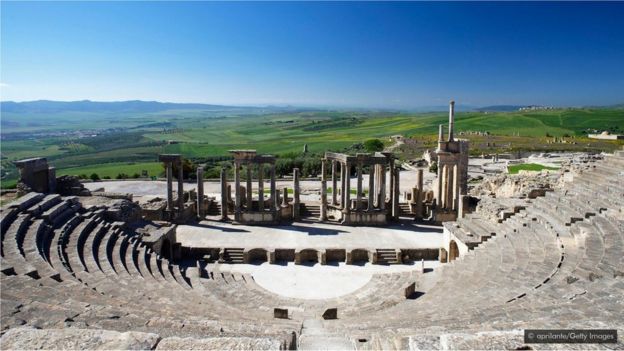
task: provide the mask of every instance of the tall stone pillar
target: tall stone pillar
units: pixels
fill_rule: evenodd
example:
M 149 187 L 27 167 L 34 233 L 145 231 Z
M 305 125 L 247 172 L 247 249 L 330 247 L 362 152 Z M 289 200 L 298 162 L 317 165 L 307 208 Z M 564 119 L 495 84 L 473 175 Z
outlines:
M 345 203 L 344 201 L 343 211 L 346 213 L 350 213 L 350 164 L 346 162 L 345 162 L 344 166 L 345 170 L 344 173 L 345 177 L 344 184 L 345 184 L 343 192 L 344 192 L 344 197 Z
M 441 180 L 442 186 L 442 191 L 440 195 L 439 202 L 438 204 L 440 208 L 445 209 L 447 205 L 446 200 L 447 196 L 446 195 L 448 191 L 448 184 L 447 180 L 448 176 L 448 168 L 445 164 L 442 168 L 442 176 L 440 182 Z
M 264 164 L 260 163 L 258 165 L 258 210 L 263 212 L 264 208 L 264 181 L 263 176 L 264 168 Z
M 346 185 L 345 178 L 345 165 L 342 163 L 340 163 L 340 184 L 341 182 L 340 191 L 340 195 L 341 195 L 340 199 L 340 203 L 341 209 L 344 209 L 345 205 L 345 183 Z
M 399 199 L 400 197 L 400 173 L 399 169 L 395 167 L 394 176 L 394 184 L 392 201 L 392 206 L 393 216 L 395 219 L 399 219 L 400 215 Z
M 235 218 L 237 221 L 240 220 L 241 206 L 241 199 L 240 178 L 240 168 L 241 166 L 239 162 L 235 162 Z
M 252 197 L 252 163 L 247 163 L 246 168 L 246 202 L 245 206 L 247 211 L 252 211 L 252 202 L 253 204 Z
M 374 190 L 375 184 L 374 184 L 376 169 L 377 169 L 377 165 L 372 166 L 371 164 L 369 172 L 368 199 L 368 203 L 367 210 L 370 211 L 374 208 Z
M 337 173 L 337 168 L 336 161 L 332 159 L 331 177 L 333 190 L 332 191 L 332 205 L 337 205 L 337 195 L 338 191 L 337 186 L 337 176 L 336 171 Z
M 458 209 L 459 191 L 459 182 L 458 165 L 454 165 L 453 168 L 453 176 L 452 197 L 452 207 L 453 211 Z
M 438 160 L 437 171 L 437 187 L 435 197 L 437 200 L 437 206 L 442 207 L 443 187 L 444 180 L 443 179 L 443 169 L 444 165 L 440 162 Z
M 395 190 L 394 192 L 395 184 L 395 173 L 394 160 L 390 160 L 389 173 L 390 181 L 389 194 L 388 192 L 389 198 L 389 204 L 390 208 L 389 208 L 391 216 L 394 218 L 395 216 L 394 200 L 394 196 Z
M 172 163 L 170 162 L 169 161 L 166 165 L 167 188 L 167 210 L 171 212 L 172 212 L 174 208 L 173 197 L 173 172 Z
M 202 167 L 198 167 L 197 170 L 197 214 L 200 220 L 203 220 L 205 215 L 204 208 L 204 185 L 203 181 L 204 175 L 204 168 Z
M 361 163 L 358 163 L 356 167 L 357 171 L 357 188 L 356 205 L 356 209 L 358 212 L 361 208 L 362 192 L 362 169 L 363 167 Z
M 441 124 L 439 125 L 438 142 L 442 142 L 443 140 L 443 125 Z
M 221 184 L 221 220 L 225 220 L 224 221 L 228 219 L 228 211 L 229 187 L 227 183 L 227 172 L 225 168 L 223 168 L 222 167 L 220 176 Z
M 387 187 L 386 180 L 386 169 L 385 165 L 381 165 L 380 170 L 380 180 L 381 178 L 380 187 L 379 201 L 378 203 L 379 207 L 382 211 L 386 209 L 386 185 Z
M 294 167 L 293 172 L 293 192 L 294 190 L 293 199 L 293 219 L 295 220 L 299 220 L 300 216 L 300 197 L 299 174 L 299 169 Z
M 324 221 L 327 219 L 327 176 L 326 171 L 327 161 L 322 159 L 321 168 L 321 197 L 320 216 L 319 220 Z
M 449 130 L 448 141 L 452 142 L 454 139 L 453 133 L 454 131 L 454 106 L 455 102 L 454 101 L 450 101 L 449 106 Z
M 446 198 L 446 202 L 445 204 L 447 209 L 449 209 L 449 210 L 453 208 L 453 186 L 454 182 L 453 175 L 453 166 L 451 165 L 447 165 Z
M 418 189 L 417 196 L 415 200 L 416 202 L 415 209 L 416 215 L 415 219 L 422 219 L 423 217 L 423 198 L 424 194 L 423 183 L 423 171 L 422 169 L 418 169 L 416 176 L 416 184 Z
M 270 180 L 271 202 L 271 211 L 274 212 L 279 205 L 279 199 L 277 198 L 276 179 L 275 180 L 276 173 L 276 169 L 275 164 L 271 164 L 270 169 Z
M 184 209 L 184 201 L 183 180 L 183 166 L 182 162 L 179 163 L 178 178 L 178 209 L 179 213 L 182 213 Z
M 283 206 L 287 206 L 288 204 L 288 188 L 286 187 L 284 187 L 282 191 L 283 195 L 282 200 L 282 204 Z

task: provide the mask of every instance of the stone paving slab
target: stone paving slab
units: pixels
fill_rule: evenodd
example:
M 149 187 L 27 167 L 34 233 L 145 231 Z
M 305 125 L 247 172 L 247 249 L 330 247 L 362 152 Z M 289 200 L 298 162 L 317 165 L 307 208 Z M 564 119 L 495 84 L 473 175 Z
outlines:
M 243 248 L 247 249 L 260 248 L 271 249 L 278 248 L 301 249 L 325 249 L 330 248 L 353 249 L 361 248 L 368 249 L 388 248 L 403 249 L 437 248 L 442 247 L 442 228 L 437 226 L 423 225 L 408 221 L 386 227 L 345 226 L 332 224 L 318 223 L 295 223 L 291 225 L 271 226 L 258 226 L 236 225 L 227 223 L 204 221 L 196 225 L 181 225 L 177 227 L 176 239 L 183 247 L 206 248 Z

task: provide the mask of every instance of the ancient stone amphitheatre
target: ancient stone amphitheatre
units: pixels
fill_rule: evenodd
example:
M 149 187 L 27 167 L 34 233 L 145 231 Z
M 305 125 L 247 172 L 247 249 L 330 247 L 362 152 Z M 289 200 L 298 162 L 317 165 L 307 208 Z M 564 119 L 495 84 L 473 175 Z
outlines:
M 437 147 L 424 157 L 437 165 L 437 173 L 429 173 L 429 164 L 414 166 L 400 163 L 391 152 L 363 153 L 325 153 L 318 178 L 303 180 L 297 168 L 287 180 L 275 177 L 275 157 L 250 150 L 232 150 L 233 177 L 224 169 L 220 181 L 204 182 L 201 166 L 197 171 L 198 182 L 182 181 L 183 154 L 161 154 L 159 160 L 166 166 L 165 181 L 143 182 L 128 181 L 81 184 L 75 177 L 56 177 L 54 166 L 41 157 L 15 162 L 20 171 L 19 196 L 1 207 L 1 349 L 66 348 L 142 349 L 316 349 L 374 350 L 381 349 L 549 349 L 624 348 L 624 344 L 525 344 L 524 330 L 546 328 L 617 329 L 622 335 L 624 319 L 624 150 L 600 154 L 571 154 L 558 170 L 530 175 L 473 177 L 470 170 L 484 159 L 468 157 L 469 143 L 454 133 L 454 106 L 451 102 L 448 125 L 440 126 Z

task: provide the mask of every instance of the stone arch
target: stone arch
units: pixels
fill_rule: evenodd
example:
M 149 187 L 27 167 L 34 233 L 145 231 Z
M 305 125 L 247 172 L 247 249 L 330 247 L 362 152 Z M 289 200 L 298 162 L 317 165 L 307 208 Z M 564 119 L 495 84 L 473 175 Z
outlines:
M 315 249 L 304 249 L 300 251 L 299 255 L 299 259 L 300 263 L 318 263 L 318 251 Z
M 254 263 L 267 262 L 268 252 L 266 249 L 260 248 L 255 248 L 248 251 L 248 259 L 249 263 Z
M 458 257 L 459 257 L 459 249 L 457 243 L 456 244 L 455 240 L 451 240 L 449 244 L 448 261 L 449 262 L 453 261 L 454 260 Z
M 348 263 L 354 264 L 365 263 L 369 261 L 369 251 L 365 249 L 352 249 L 350 253 L 350 259 Z

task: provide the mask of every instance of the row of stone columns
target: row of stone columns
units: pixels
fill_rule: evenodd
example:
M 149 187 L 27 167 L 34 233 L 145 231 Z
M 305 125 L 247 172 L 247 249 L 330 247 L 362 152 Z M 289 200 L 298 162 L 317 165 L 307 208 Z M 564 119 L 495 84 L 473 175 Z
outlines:
M 252 173 L 251 166 L 256 163 L 258 167 L 258 211 L 265 211 L 264 190 L 264 164 L 251 162 L 246 164 L 247 171 L 246 188 L 246 207 L 243 209 L 242 202 L 242 197 L 243 189 L 241 186 L 241 179 L 240 175 L 241 171 L 241 162 L 236 159 L 234 168 L 235 174 L 235 212 L 240 214 L 244 210 L 248 212 L 252 210 L 252 179 L 251 175 Z M 277 205 L 276 200 L 277 197 L 275 164 L 270 164 L 270 195 L 272 200 L 269 206 L 271 211 L 275 211 Z
M 386 186 L 386 165 L 378 164 L 371 165 L 371 171 L 369 175 L 368 194 L 368 203 L 366 209 L 362 208 L 363 192 L 363 172 L 364 165 L 359 162 L 355 164 L 356 170 L 356 200 L 355 211 L 365 210 L 370 211 L 374 209 L 385 210 Z M 351 188 L 350 169 L 353 165 L 348 162 L 341 162 L 337 160 L 331 160 L 331 170 L 332 192 L 331 205 L 340 207 L 346 214 L 352 210 L 350 205 L 351 195 Z M 327 191 L 327 177 L 326 172 L 328 160 L 322 160 L 321 189 L 321 220 L 326 219 Z M 391 167 L 391 199 L 397 204 L 392 206 L 398 210 L 398 172 Z M 338 187 L 338 177 L 340 177 L 340 187 Z M 337 197 L 340 189 L 340 198 Z M 340 170 L 338 172 L 338 166 L 340 166 Z
M 178 187 L 177 185 L 178 201 L 177 207 L 180 214 L 183 211 L 184 207 L 183 173 L 183 169 L 182 156 L 178 154 L 159 154 L 159 160 L 165 163 L 167 183 L 167 210 L 172 214 L 175 210 L 173 198 L 173 165 L 178 166 L 178 173 L 177 177 Z
M 443 209 L 452 210 L 457 210 L 457 205 L 460 193 L 458 177 L 458 166 L 451 164 L 440 164 L 438 167 L 438 206 Z

